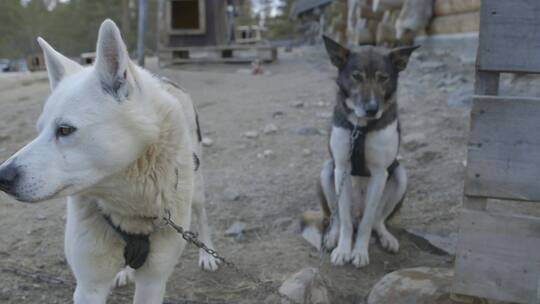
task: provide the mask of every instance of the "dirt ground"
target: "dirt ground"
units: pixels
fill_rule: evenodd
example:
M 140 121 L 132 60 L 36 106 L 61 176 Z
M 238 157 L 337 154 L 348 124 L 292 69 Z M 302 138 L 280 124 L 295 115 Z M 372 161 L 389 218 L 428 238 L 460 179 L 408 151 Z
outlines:
M 265 67 L 267 75 L 253 76 L 245 71 L 250 67 L 235 65 L 181 66 L 173 69 L 153 70 L 178 82 L 190 92 L 199 110 L 204 136 L 212 139 L 215 144 L 206 149 L 202 162 L 206 180 L 209 216 L 217 249 L 240 267 L 276 287 L 288 276 L 306 266 L 319 266 L 319 254 L 300 237 L 297 218 L 303 211 L 318 208 L 315 182 L 323 162 L 328 157 L 327 140 L 330 118 L 335 92 L 334 78 L 335 71 L 320 48 L 299 48 L 290 53 L 280 53 L 280 61 Z M 352 266 L 332 267 L 326 255 L 320 271 L 329 285 L 333 303 L 364 303 L 370 289 L 384 274 L 402 268 L 418 266 L 452 266 L 453 256 L 435 254 L 417 245 L 403 229 L 414 229 L 440 235 L 456 233 L 456 214 L 461 201 L 469 112 L 466 95 L 472 93 L 473 65 L 449 54 L 439 54 L 421 50 L 413 56 L 406 72 L 402 74 L 398 96 L 403 134 L 401 154 L 409 173 L 409 191 L 403 207 L 390 224 L 401 240 L 401 250 L 397 255 L 387 254 L 377 243 L 370 247 L 371 264 L 359 270 Z M 0 303 L 65 303 L 71 301 L 73 279 L 63 254 L 65 204 L 63 200 L 32 204 L 17 203 L 1 193 L 0 198 Z M 197 250 L 189 245 L 168 284 L 166 303 L 274 303 L 273 297 L 230 269 L 222 267 L 217 273 L 204 273 L 197 268 Z M 0 76 L 0 160 L 4 160 L 35 136 L 35 123 L 49 90 L 45 73 Z M 238 238 L 226 237 L 224 232 L 235 220 L 247 223 L 248 232 Z M 110 303 L 130 303 L 131 286 L 113 292 Z M 279 128 L 274 134 L 263 134 L 264 127 L 271 122 Z M 64 283 L 36 277 L 36 273 L 60 278 Z M 31 271 L 34 276 L 12 273 L 12 268 Z M 242 135 L 249 130 L 260 134 L 253 140 Z

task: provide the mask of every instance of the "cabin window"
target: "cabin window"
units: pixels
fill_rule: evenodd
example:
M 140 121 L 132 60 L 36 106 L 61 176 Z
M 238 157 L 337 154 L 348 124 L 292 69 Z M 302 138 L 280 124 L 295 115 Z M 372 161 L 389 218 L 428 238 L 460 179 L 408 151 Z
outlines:
M 204 0 L 171 0 L 169 3 L 169 15 L 168 13 L 169 21 L 170 31 L 179 34 L 203 34 L 205 31 L 205 9 Z

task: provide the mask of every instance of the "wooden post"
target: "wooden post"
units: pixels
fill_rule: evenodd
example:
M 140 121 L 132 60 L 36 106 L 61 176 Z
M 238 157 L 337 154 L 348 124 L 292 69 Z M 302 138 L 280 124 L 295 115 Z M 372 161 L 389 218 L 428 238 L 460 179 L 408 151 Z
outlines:
M 144 61 L 145 53 L 144 55 L 145 47 L 145 42 L 144 44 L 145 36 L 145 25 L 146 21 L 147 1 L 145 0 L 139 0 L 138 21 L 138 30 L 137 53 L 137 60 L 139 65 L 144 67 Z

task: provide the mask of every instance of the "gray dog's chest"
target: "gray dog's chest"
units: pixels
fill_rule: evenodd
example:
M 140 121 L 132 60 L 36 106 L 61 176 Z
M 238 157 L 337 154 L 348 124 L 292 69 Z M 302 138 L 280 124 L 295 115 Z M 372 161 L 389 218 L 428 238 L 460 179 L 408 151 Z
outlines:
M 366 141 L 368 129 L 364 128 L 361 132 L 356 138 L 352 146 L 353 148 L 351 155 L 351 175 L 354 176 L 368 177 L 371 175 L 369 170 L 366 164 Z M 395 158 L 391 165 L 387 169 L 390 176 L 399 163 Z

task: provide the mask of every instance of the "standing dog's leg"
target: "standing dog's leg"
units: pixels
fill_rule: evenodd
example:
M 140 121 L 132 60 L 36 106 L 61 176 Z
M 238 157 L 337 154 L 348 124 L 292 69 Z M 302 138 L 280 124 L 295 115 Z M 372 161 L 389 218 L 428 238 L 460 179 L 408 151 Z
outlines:
M 324 165 L 320 175 L 320 182 L 322 193 L 326 201 L 327 205 L 331 212 L 330 216 L 331 218 L 328 229 L 326 235 L 323 233 L 324 247 L 328 250 L 334 249 L 337 245 L 339 234 L 339 220 L 337 204 L 336 192 L 334 176 L 334 162 L 331 160 L 327 160 Z
M 338 245 L 332 252 L 331 257 L 331 262 L 335 265 L 343 265 L 351 260 L 351 254 L 353 231 L 351 210 L 352 194 L 351 167 L 350 152 L 350 131 L 337 127 L 333 127 L 330 142 L 331 149 L 335 164 L 334 176 L 336 193 L 341 187 L 341 191 L 338 203 L 338 210 L 340 226 Z
M 370 167 L 371 176 L 368 182 L 365 202 L 366 202 L 363 216 L 357 231 L 357 237 L 352 255 L 353 264 L 358 267 L 362 267 L 369 264 L 369 258 L 368 249 L 371 233 L 376 219 L 377 213 L 385 187 L 388 174 L 385 167 L 377 170 L 371 170 Z
M 167 229 L 167 231 L 162 230 L 154 233 L 150 236 L 150 241 L 152 245 L 152 249 L 144 265 L 135 271 L 134 275 L 135 287 L 135 291 L 134 304 L 159 304 L 163 303 L 166 285 L 168 279 L 172 273 L 185 246 L 186 242 L 176 232 L 171 229 Z M 177 219 L 178 224 L 189 223 L 189 221 Z
M 77 285 L 73 298 L 75 304 L 105 304 L 116 274 L 123 265 L 122 242 L 98 211 L 95 202 L 69 197 L 67 207 L 67 219 L 65 235 L 65 251 L 66 257 L 76 279 Z
M 385 223 L 387 219 L 397 207 L 398 205 L 404 198 L 407 187 L 407 178 L 406 171 L 402 165 L 399 165 L 394 171 L 387 184 L 381 203 L 374 228 L 378 235 L 382 247 L 389 251 L 394 253 L 399 250 L 399 242 L 387 229 Z
M 198 228 L 198 232 L 200 236 L 200 240 L 210 249 L 214 249 L 214 247 L 211 238 L 211 233 L 209 228 L 205 204 L 205 198 L 203 178 L 201 173 L 199 172 L 196 178 L 196 187 L 193 199 L 193 212 Z M 218 268 L 219 261 L 202 249 L 199 250 L 199 265 L 203 270 L 210 271 L 216 271 Z

